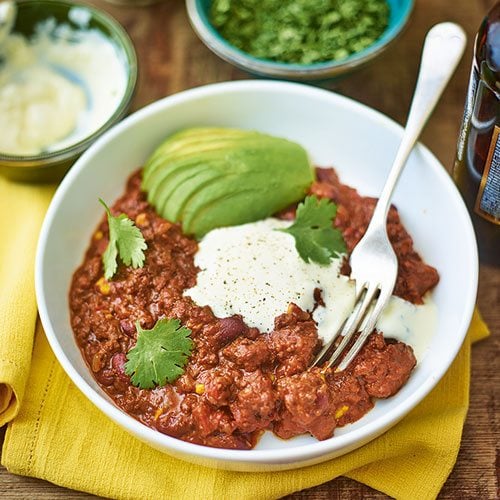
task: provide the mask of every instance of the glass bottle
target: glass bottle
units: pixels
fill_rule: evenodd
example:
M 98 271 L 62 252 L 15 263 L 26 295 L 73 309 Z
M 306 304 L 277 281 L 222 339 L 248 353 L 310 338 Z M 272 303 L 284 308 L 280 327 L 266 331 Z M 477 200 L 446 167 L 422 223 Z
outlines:
M 500 2 L 498 2 L 485 18 L 476 36 L 471 74 L 462 126 L 458 142 L 457 153 L 453 170 L 453 177 L 469 209 L 477 237 L 481 262 L 500 266 Z

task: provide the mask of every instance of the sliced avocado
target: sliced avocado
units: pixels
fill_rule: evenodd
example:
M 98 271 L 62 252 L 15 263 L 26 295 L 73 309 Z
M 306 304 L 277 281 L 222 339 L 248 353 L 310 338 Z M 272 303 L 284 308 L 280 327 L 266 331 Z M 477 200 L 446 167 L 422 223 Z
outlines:
M 158 188 L 155 198 L 155 205 L 157 210 L 160 215 L 168 220 L 174 221 L 178 221 L 178 216 L 174 216 L 179 210 L 179 206 L 173 206 L 169 202 L 173 196 L 177 200 L 176 202 L 184 203 L 184 194 L 186 191 L 190 192 L 198 186 L 203 184 L 207 180 L 217 180 L 223 176 L 218 170 L 210 168 L 207 164 L 202 167 L 198 164 L 182 170 L 178 170 L 174 176 L 169 176 Z
M 177 161 L 167 162 L 167 165 L 159 169 L 154 177 L 148 185 L 142 187 L 148 192 L 148 200 L 156 204 L 155 200 L 158 195 L 159 191 L 169 180 L 185 170 L 188 170 L 192 168 L 198 169 L 202 168 L 198 158 L 192 157 L 188 157 Z
M 157 148 L 144 167 L 143 182 L 146 187 L 150 182 L 150 176 L 156 171 L 159 166 L 158 159 L 162 163 L 165 158 L 169 155 L 176 155 L 180 153 L 181 156 L 213 150 L 219 147 L 217 143 L 222 147 L 227 146 L 228 141 L 232 141 L 240 139 L 248 139 L 249 135 L 253 134 L 258 136 L 258 132 L 250 132 L 238 129 L 224 129 L 212 127 L 208 128 L 198 128 L 188 129 L 177 133 L 170 137 Z
M 227 197 L 235 196 L 241 192 L 248 189 L 241 181 L 241 177 L 236 175 L 230 174 L 215 181 L 208 186 L 201 190 L 195 192 L 184 206 L 182 210 L 181 218 L 183 222 L 183 228 L 189 228 L 192 221 L 197 215 L 201 211 L 206 207 L 217 201 Z M 190 232 L 187 234 L 193 234 Z
M 215 227 L 245 223 L 269 216 L 293 203 L 302 199 L 314 179 L 314 175 L 305 150 L 294 142 L 253 131 L 207 127 L 181 131 L 164 141 L 151 157 L 144 167 L 142 188 L 148 193 L 148 199 L 161 216 L 173 221 L 182 221 L 184 232 L 200 237 Z
M 269 191 L 273 193 L 279 193 L 283 185 L 287 185 L 287 190 L 283 192 L 284 199 L 279 198 L 278 208 L 268 213 L 270 215 L 305 195 L 305 190 L 302 183 L 299 183 L 299 190 L 294 188 L 293 176 L 285 169 L 273 169 L 272 165 L 282 162 L 286 164 L 293 164 L 295 151 L 290 151 L 289 147 L 269 148 L 264 143 L 264 147 L 259 146 L 246 149 L 232 149 L 227 151 L 226 159 L 231 165 L 232 173 L 220 181 L 212 183 L 209 190 L 200 191 L 193 196 L 185 206 L 182 214 L 183 226 L 185 230 L 190 230 L 193 220 L 197 217 L 197 213 L 215 201 L 227 196 L 233 196 L 252 187 L 256 191 Z M 249 205 L 246 209 L 249 218 L 255 208 Z M 270 198 L 263 206 L 274 207 L 273 202 Z M 291 201 L 284 205 L 283 199 Z
M 213 172 L 213 170 L 210 170 L 207 165 L 200 167 L 199 162 L 193 162 L 192 164 L 175 170 L 172 172 L 169 170 L 167 171 L 169 175 L 162 181 L 155 185 L 155 190 L 150 192 L 152 197 L 153 195 L 157 212 L 163 217 L 176 223 L 177 219 L 173 219 L 170 215 L 165 213 L 162 207 L 166 202 L 178 188 L 178 187 L 184 183 L 186 179 L 192 179 L 208 170 L 208 171 Z
M 200 190 L 207 188 L 209 184 L 220 181 L 220 177 L 219 173 L 211 170 L 205 170 L 205 171 L 197 173 L 194 177 L 188 178 L 182 183 L 178 185 L 176 189 L 160 208 L 158 211 L 162 216 L 168 220 L 178 221 L 182 220 L 182 214 L 185 206 L 192 197 L 194 195 Z
M 246 205 L 242 207 L 235 207 L 238 211 L 245 210 L 247 214 L 244 220 L 250 220 L 257 204 L 258 200 L 262 198 L 264 210 L 270 215 L 292 204 L 295 200 L 304 198 L 306 191 L 302 185 L 298 185 L 295 189 L 291 184 L 286 198 L 277 197 L 275 193 L 279 192 L 282 181 L 278 176 L 270 180 L 268 173 L 254 173 L 243 176 L 229 175 L 216 181 L 212 182 L 207 190 L 200 191 L 192 195 L 187 204 L 183 207 L 181 218 L 184 228 L 189 230 L 194 220 L 209 207 L 223 199 L 236 196 L 243 192 L 247 192 L 250 190 L 258 191 L 253 187 L 256 185 L 265 186 L 255 196 L 255 204 Z M 288 203 L 283 202 L 284 198 Z
M 225 163 L 221 167 L 223 171 L 227 169 L 224 158 L 230 149 L 239 147 L 239 139 L 230 140 L 225 138 L 206 143 L 198 143 L 186 144 L 185 148 L 167 152 L 156 157 L 146 165 L 143 177 L 143 189 L 147 191 L 154 190 L 158 183 L 163 181 L 166 171 L 183 167 L 179 162 L 187 162 L 191 165 L 191 162 L 204 162 L 210 160 L 219 160 Z
M 276 196 L 281 184 L 280 179 L 276 178 L 268 182 L 265 188 L 257 191 L 251 187 L 244 186 L 253 186 L 255 182 L 262 183 L 266 176 L 261 176 L 258 180 L 253 176 L 243 177 L 239 185 L 235 185 L 236 178 L 232 176 L 226 180 L 219 181 L 210 188 L 210 193 L 214 195 L 210 199 L 193 196 L 188 206 L 184 208 L 181 218 L 185 234 L 193 234 L 200 239 L 204 234 L 214 228 L 240 224 L 266 218 L 299 200 L 303 199 L 307 191 L 303 184 L 289 185 L 289 190 L 286 198 Z M 224 211 L 231 207 L 227 214 Z
M 188 227 L 183 224 L 183 229 L 186 234 L 193 234 L 199 239 L 208 232 L 216 227 L 223 227 L 241 224 L 240 220 L 244 219 L 245 223 L 260 220 L 269 216 L 266 201 L 273 194 L 267 191 L 261 192 L 256 198 L 256 192 L 252 189 L 247 189 L 231 196 L 222 197 L 206 207 L 197 213 L 195 218 L 191 221 Z M 248 206 L 252 206 L 252 211 L 248 210 Z
M 145 182 L 147 183 L 148 178 L 157 167 L 158 160 L 162 161 L 164 156 L 164 151 L 168 149 L 172 145 L 174 145 L 180 142 L 186 131 L 181 131 L 172 135 L 163 142 L 153 153 L 148 160 L 144 166 L 142 178 L 143 178 L 143 185 Z
M 186 161 L 190 163 L 199 162 L 191 152 L 177 151 L 179 152 L 170 152 L 159 155 L 156 155 L 146 164 L 144 169 L 142 185 L 145 190 L 148 190 L 155 186 L 157 183 L 162 181 L 166 171 L 174 169 L 179 162 Z

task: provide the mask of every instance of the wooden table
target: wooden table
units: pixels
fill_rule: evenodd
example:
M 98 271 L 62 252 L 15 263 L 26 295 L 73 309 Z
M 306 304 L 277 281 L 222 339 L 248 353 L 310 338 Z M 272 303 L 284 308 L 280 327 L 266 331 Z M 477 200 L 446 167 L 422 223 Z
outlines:
M 468 50 L 457 72 L 423 134 L 422 140 L 437 156 L 447 169 L 451 168 L 462 113 L 471 59 L 473 37 L 484 15 L 495 2 L 494 0 L 417 0 L 409 26 L 397 42 L 372 65 L 337 84 L 328 84 L 327 87 L 374 107 L 401 123 L 405 120 L 414 85 L 422 41 L 427 30 L 435 23 L 446 20 L 458 22 L 465 28 L 469 36 Z M 154 6 L 139 8 L 118 7 L 101 0 L 93 0 L 92 3 L 107 10 L 123 24 L 135 43 L 140 64 L 140 80 L 132 108 L 137 109 L 160 98 L 188 88 L 220 81 L 249 78 L 249 75 L 223 62 L 210 52 L 197 38 L 188 23 L 183 2 L 179 0 L 164 0 Z M 456 466 L 440 494 L 440 498 L 500 498 L 498 471 L 500 467 L 500 397 L 500 270 L 481 265 L 478 302 L 485 319 L 491 328 L 492 337 L 473 347 L 470 409 Z M 0 467 L 0 489 L 2 498 L 96 498 L 82 493 L 70 491 L 40 480 L 15 476 Z M 338 499 L 387 498 L 382 494 L 354 481 L 339 478 L 318 487 L 294 494 L 290 498 Z

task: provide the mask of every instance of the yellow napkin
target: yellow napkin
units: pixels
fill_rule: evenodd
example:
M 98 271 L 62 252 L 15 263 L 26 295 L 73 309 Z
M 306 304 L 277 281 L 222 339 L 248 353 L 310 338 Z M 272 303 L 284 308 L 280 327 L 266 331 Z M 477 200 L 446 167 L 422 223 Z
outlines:
M 49 185 L 43 186 L 27 185 L 10 182 L 0 176 L 0 427 L 16 417 L 23 396 L 30 369 L 33 335 L 37 314 L 33 277 L 35 253 L 39 230 L 45 213 L 55 188 Z
M 400 499 L 434 499 L 455 463 L 468 404 L 470 357 L 470 342 L 488 336 L 488 331 L 477 312 L 474 316 L 467 339 L 449 371 L 432 393 L 402 421 L 384 435 L 358 450 L 329 462 L 293 471 L 266 473 L 240 473 L 208 469 L 175 459 L 154 450 L 136 440 L 107 419 L 74 387 L 53 356 L 39 323 L 35 324 L 36 313 L 32 280 L 34 251 L 38 228 L 53 188 L 16 185 L 0 180 L 0 291 L 0 424 L 10 421 L 2 453 L 2 463 L 13 473 L 42 478 L 63 486 L 113 498 L 238 499 L 263 499 L 274 498 L 328 481 L 343 474 Z M 35 343 L 30 367 L 30 354 L 35 329 Z

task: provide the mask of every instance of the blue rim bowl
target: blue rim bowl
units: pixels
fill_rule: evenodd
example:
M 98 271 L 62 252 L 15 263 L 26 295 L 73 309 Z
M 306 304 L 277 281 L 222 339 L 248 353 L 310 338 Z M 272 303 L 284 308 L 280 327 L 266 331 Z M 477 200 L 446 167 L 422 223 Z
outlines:
M 390 10 L 389 22 L 388 26 L 380 38 L 367 48 L 343 59 L 310 64 L 297 64 L 278 62 L 254 57 L 234 46 L 224 39 L 209 20 L 209 11 L 212 0 L 186 0 L 186 6 L 190 22 L 194 30 L 205 45 L 222 59 L 236 66 L 253 74 L 261 76 L 294 80 L 318 80 L 334 78 L 348 73 L 360 67 L 373 59 L 382 52 L 396 39 L 408 22 L 414 5 L 414 0 L 387 0 Z

